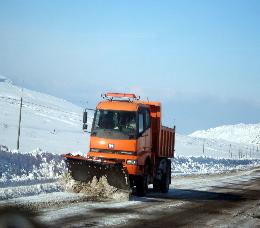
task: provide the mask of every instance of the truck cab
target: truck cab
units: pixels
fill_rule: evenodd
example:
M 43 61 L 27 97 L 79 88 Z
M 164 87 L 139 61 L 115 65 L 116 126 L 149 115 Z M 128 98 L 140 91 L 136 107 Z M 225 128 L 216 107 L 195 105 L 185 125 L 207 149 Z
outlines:
M 120 162 L 127 168 L 129 175 L 143 175 L 143 167 L 147 159 L 151 159 L 151 152 L 152 146 L 150 110 L 149 106 L 137 103 L 125 101 L 103 101 L 98 104 L 95 113 L 90 136 L 90 150 L 88 154 L 88 158 L 110 162 Z

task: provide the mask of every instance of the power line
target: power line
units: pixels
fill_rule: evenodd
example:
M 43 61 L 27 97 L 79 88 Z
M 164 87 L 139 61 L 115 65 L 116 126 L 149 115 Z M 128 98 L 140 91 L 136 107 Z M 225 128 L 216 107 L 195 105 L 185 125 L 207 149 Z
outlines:
M 37 104 L 32 102 L 24 101 L 23 102 L 22 106 L 25 107 L 26 107 L 26 104 L 30 105 L 34 105 L 34 106 L 43 108 L 56 111 L 61 112 L 72 115 L 77 116 L 81 118 L 81 115 L 77 113 L 73 112 L 70 112 L 55 108 L 48 106 Z M 20 101 L 19 99 L 13 98 L 8 97 L 0 96 L 0 100 L 1 98 L 5 103 L 9 103 L 10 105 L 10 102 L 6 102 L 8 101 L 6 100 L 13 101 L 18 105 L 19 105 Z M 89 119 L 93 119 L 93 117 L 88 117 Z

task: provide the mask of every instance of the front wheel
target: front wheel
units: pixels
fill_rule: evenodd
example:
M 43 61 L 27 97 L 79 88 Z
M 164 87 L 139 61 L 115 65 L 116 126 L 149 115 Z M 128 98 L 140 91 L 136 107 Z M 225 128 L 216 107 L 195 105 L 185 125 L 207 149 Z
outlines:
M 148 190 L 149 169 L 149 168 L 147 165 L 145 166 L 144 175 L 139 177 L 137 181 L 136 188 L 136 192 L 137 196 L 145 196 Z

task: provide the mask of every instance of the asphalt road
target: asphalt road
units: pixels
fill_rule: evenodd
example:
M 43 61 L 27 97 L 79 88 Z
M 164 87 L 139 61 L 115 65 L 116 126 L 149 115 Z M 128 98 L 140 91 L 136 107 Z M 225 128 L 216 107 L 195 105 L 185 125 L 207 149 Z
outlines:
M 159 211 L 154 213 L 153 217 L 148 220 L 144 218 L 129 222 L 129 223 L 122 227 L 204 227 L 260 227 L 260 170 L 254 170 L 252 173 L 245 175 L 245 181 L 240 176 L 238 181 L 236 181 L 236 177 L 228 179 L 223 186 L 213 186 L 208 190 L 178 189 L 172 189 L 170 193 L 170 197 L 166 196 L 165 199 L 169 199 L 172 201 L 185 201 L 184 205 L 169 208 L 168 210 Z M 164 197 L 152 196 L 149 198 L 160 199 L 164 198 Z
M 205 175 L 185 177 L 179 177 L 172 180 L 173 183 L 168 194 L 160 194 L 150 191 L 145 198 L 131 197 L 129 203 L 122 207 L 122 205 L 115 206 L 97 205 L 88 210 L 85 216 L 80 215 L 74 216 L 69 216 L 64 219 L 60 219 L 52 224 L 56 227 L 93 227 L 97 226 L 122 227 L 260 227 L 260 169 L 250 170 L 220 175 Z
M 253 170 L 211 175 L 198 175 L 173 178 L 171 187 L 168 194 L 154 193 L 151 188 L 146 197 L 136 197 L 132 196 L 129 201 L 104 201 L 98 202 L 84 197 L 80 198 L 77 194 L 71 196 L 63 192 L 49 193 L 15 199 L 16 205 L 22 206 L 33 209 L 33 216 L 35 220 L 45 227 L 152 227 L 256 227 L 260 227 L 260 168 Z

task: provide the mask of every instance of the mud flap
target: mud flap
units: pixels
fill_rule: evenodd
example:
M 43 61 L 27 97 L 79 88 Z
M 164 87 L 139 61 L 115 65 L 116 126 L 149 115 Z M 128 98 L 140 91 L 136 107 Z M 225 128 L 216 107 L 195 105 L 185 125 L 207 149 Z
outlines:
M 92 180 L 95 175 L 97 179 L 101 178 L 102 176 L 106 177 L 109 184 L 119 189 L 129 191 L 130 188 L 129 177 L 127 170 L 125 169 L 121 163 L 112 163 L 114 164 L 98 162 L 84 159 L 77 157 L 73 158 L 72 156 L 69 157 L 65 157 L 65 161 L 69 171 L 69 172 L 74 180 L 78 181 L 85 182 L 93 181 Z

